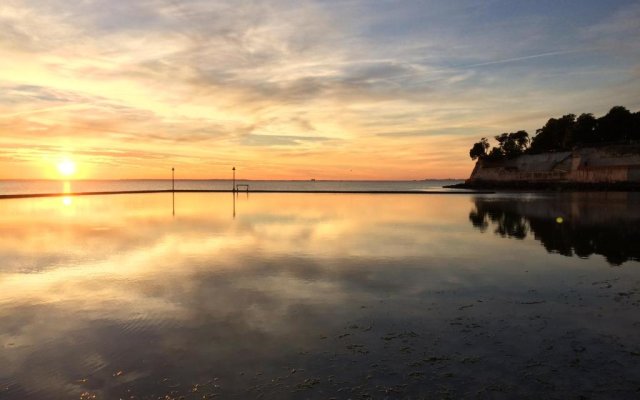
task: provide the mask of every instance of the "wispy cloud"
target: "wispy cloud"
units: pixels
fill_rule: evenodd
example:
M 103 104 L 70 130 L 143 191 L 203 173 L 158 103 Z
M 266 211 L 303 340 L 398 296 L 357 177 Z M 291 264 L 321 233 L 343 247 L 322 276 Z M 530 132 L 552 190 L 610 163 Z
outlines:
M 584 52 L 589 50 L 583 49 L 577 50 L 570 50 L 547 52 L 545 53 L 529 55 L 518 57 L 504 59 L 485 62 L 467 65 L 460 66 L 461 69 L 472 68 L 502 64 L 517 62 L 540 58 L 547 57 L 578 53 Z
M 31 109 L 22 111 L 12 112 L 5 114 L 0 115 L 0 119 L 7 118 L 12 118 L 31 115 L 34 114 L 44 113 L 48 113 L 54 111 L 58 111 L 66 109 L 81 109 L 86 107 L 80 104 L 66 104 L 64 105 L 54 106 L 42 108 Z
M 270 135 L 250 134 L 243 137 L 240 143 L 244 145 L 253 146 L 296 146 L 312 142 L 319 142 L 331 140 L 331 138 L 323 137 L 294 136 L 280 135 Z

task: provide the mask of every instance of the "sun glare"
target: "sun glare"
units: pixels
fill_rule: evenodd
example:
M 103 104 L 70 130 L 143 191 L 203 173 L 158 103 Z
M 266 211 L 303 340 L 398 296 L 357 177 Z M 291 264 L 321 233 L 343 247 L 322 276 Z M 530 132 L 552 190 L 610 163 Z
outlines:
M 58 170 L 62 175 L 66 176 L 70 176 L 74 174 L 76 170 L 76 166 L 74 162 L 68 159 L 65 159 L 58 164 Z

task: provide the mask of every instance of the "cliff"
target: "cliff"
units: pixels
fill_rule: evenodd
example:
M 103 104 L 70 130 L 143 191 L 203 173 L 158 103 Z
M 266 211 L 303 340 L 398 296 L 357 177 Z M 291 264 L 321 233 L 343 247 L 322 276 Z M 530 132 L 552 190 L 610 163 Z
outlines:
M 465 183 L 465 187 L 529 187 L 544 188 L 567 187 L 640 189 L 640 144 L 631 145 L 614 145 L 591 148 L 580 148 L 565 152 L 555 152 L 531 155 L 524 155 L 511 159 L 495 161 L 489 160 L 479 160 L 476 165 L 470 177 Z

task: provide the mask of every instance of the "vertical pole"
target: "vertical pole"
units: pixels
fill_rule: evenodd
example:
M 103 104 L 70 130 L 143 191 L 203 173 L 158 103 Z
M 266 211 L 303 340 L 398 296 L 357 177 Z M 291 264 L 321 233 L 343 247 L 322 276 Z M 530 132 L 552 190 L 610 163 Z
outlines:
M 235 176 L 235 169 L 236 171 L 235 165 L 232 169 L 233 173 L 233 183 L 232 192 L 235 192 L 236 191 Z
M 172 216 L 176 217 L 175 216 L 175 169 L 176 168 L 172 167 Z

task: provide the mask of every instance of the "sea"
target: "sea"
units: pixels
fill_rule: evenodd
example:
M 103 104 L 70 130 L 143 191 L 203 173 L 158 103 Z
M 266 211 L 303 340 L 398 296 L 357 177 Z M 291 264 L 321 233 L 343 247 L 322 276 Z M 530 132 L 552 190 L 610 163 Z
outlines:
M 444 190 L 443 186 L 462 182 L 462 180 L 424 180 L 402 181 L 373 181 L 305 180 L 235 180 L 237 185 L 248 185 L 249 190 L 307 191 L 437 191 Z M 49 180 L 0 180 L 0 194 L 38 194 L 80 192 L 139 191 L 166 190 L 172 189 L 172 180 L 132 179 L 130 180 L 73 180 L 69 181 Z M 233 180 L 175 180 L 175 190 L 233 190 Z M 241 186 L 241 191 L 248 188 Z

